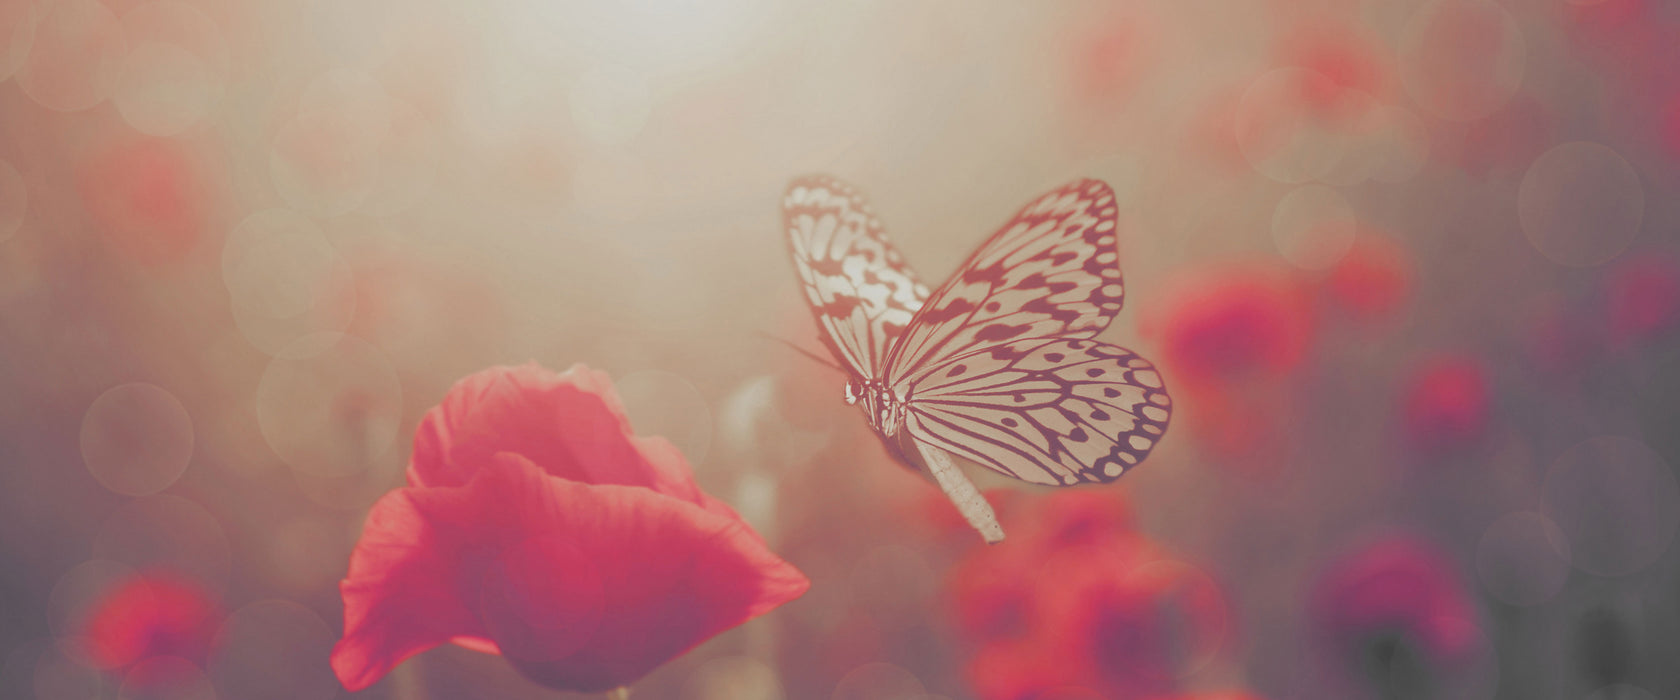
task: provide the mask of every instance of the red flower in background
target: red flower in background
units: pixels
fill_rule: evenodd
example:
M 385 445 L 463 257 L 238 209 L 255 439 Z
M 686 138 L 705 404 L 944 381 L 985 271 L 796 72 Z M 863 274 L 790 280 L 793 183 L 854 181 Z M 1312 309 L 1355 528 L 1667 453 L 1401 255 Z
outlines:
M 1311 297 L 1304 283 L 1290 271 L 1276 266 L 1236 264 L 1206 267 L 1179 280 L 1168 293 L 1159 296 L 1165 301 L 1144 313 L 1142 330 L 1162 346 L 1162 370 L 1184 396 L 1177 404 L 1185 408 L 1187 419 L 1208 450 L 1239 458 L 1231 463 L 1240 468 L 1263 472 L 1276 465 L 1290 438 L 1282 424 L 1290 399 L 1284 383 L 1304 361 L 1316 331 Z
M 207 229 L 208 203 L 215 199 L 203 164 L 178 141 L 163 139 L 142 139 L 113 145 L 95 154 L 78 172 L 80 189 L 94 223 L 110 245 L 145 264 L 164 264 L 180 260 L 194 248 Z
M 1475 358 L 1449 355 L 1429 360 L 1413 373 L 1403 401 L 1405 429 L 1412 445 L 1426 453 L 1439 454 L 1465 448 L 1475 443 L 1485 433 L 1490 411 L 1490 394 L 1484 366 Z
M 1622 346 L 1639 345 L 1656 339 L 1662 334 L 1673 329 L 1680 318 L 1680 261 L 1664 254 L 1650 254 L 1620 263 L 1609 272 L 1606 281 L 1606 312 L 1611 343 Z
M 1336 307 L 1355 320 L 1369 322 L 1393 317 L 1403 308 L 1411 293 L 1413 278 L 1412 264 L 1404 248 L 1389 238 L 1361 234 L 1345 256 L 1332 267 L 1323 283 L 1323 292 Z
M 408 474 L 410 486 L 387 495 L 373 507 L 342 586 L 347 627 L 331 659 L 339 678 L 351 691 L 368 687 L 406 657 L 446 642 L 502 655 L 531 680 L 555 688 L 597 692 L 630 683 L 701 642 L 801 595 L 810 583 L 800 572 L 776 556 L 731 508 L 699 490 L 681 453 L 663 439 L 634 437 L 607 376 L 579 365 L 560 375 L 533 365 L 485 370 L 460 381 L 421 422 Z
M 1481 640 L 1474 625 L 1475 612 L 1450 563 L 1430 546 L 1408 538 L 1396 538 L 1369 545 L 1332 564 L 1321 575 L 1309 608 L 1318 638 L 1337 659 L 1379 682 L 1387 682 L 1389 669 L 1370 667 L 1394 659 L 1401 650 L 1426 662 L 1425 668 L 1448 669 L 1471 659 Z
M 1020 533 L 1004 544 L 980 549 L 954 569 L 950 581 L 956 623 L 979 648 L 969 664 L 969 678 L 979 696 L 988 700 L 1039 700 L 1064 697 L 1133 698 L 1174 691 L 1180 677 L 1217 650 L 1226 628 L 1225 604 L 1219 589 L 1192 567 L 1166 559 L 1166 553 L 1135 531 L 1126 502 L 1113 492 L 1061 491 L 1035 502 L 1029 522 L 1010 530 Z
M 115 670 L 156 656 L 178 657 L 202 663 L 220 622 L 221 612 L 208 593 L 192 582 L 165 572 L 153 572 L 132 577 L 119 584 L 91 605 L 84 619 L 81 635 L 91 660 L 102 669 Z
M 1277 269 L 1255 266 L 1221 266 L 1206 269 L 1181 281 L 1174 293 L 1166 296 L 1167 301 L 1146 319 L 1147 330 L 1159 337 L 1164 350 L 1163 364 L 1181 384 L 1199 387 L 1279 375 L 1292 371 L 1303 361 L 1314 327 L 1309 303 L 1296 281 Z

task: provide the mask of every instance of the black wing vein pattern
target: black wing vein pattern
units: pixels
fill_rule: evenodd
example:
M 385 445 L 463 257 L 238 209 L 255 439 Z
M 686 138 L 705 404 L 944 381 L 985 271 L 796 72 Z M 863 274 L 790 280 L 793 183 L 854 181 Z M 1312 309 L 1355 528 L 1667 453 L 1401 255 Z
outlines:
M 882 225 L 859 192 L 833 177 L 816 175 L 797 178 L 790 183 L 783 198 L 783 216 L 791 253 L 809 305 L 822 332 L 819 339 L 858 376 L 868 378 L 880 376 L 888 352 L 927 297 L 928 291 L 885 235 Z
M 914 381 L 956 356 L 1017 339 L 1053 337 L 1090 338 L 1105 329 L 1122 307 L 1124 289 L 1118 265 L 1115 198 L 1109 187 L 1099 180 L 1082 179 L 1048 192 L 1027 205 L 974 252 L 947 282 L 929 296 L 887 356 L 885 381 L 890 386 Z
M 1062 338 L 1033 338 L 1007 343 L 955 358 L 913 386 L 905 425 L 914 438 L 1013 477 L 1034 483 L 1056 485 L 1112 481 L 1143 460 L 1166 432 L 1172 406 L 1158 371 L 1145 359 L 1124 348 L 1091 340 Z

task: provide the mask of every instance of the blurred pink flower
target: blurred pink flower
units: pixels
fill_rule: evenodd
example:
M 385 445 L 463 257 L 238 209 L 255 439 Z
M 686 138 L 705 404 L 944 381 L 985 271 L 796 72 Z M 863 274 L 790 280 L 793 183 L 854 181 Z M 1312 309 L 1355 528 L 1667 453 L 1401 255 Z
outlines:
M 1377 52 L 1378 43 L 1363 33 L 1358 25 L 1349 25 L 1319 20 L 1281 35 L 1277 51 L 1279 64 L 1303 68 L 1322 76 L 1326 80 L 1309 84 L 1306 99 L 1315 112 L 1342 126 L 1352 126 L 1351 120 L 1363 115 L 1349 110 L 1360 105 L 1348 98 L 1348 90 L 1379 98 L 1384 94 L 1391 79 Z
M 1462 449 L 1473 444 L 1484 435 L 1489 419 L 1491 397 L 1485 368 L 1479 360 L 1468 356 L 1444 355 L 1427 360 L 1410 375 L 1402 402 L 1402 409 L 1406 434 L 1412 446 L 1426 453 L 1439 454 Z
M 1336 307 L 1355 320 L 1369 322 L 1391 318 L 1404 307 L 1412 291 L 1413 273 L 1411 261 L 1405 249 L 1391 239 L 1362 232 L 1346 255 L 1333 266 L 1323 283 L 1323 292 Z
M 407 657 L 446 642 L 503 655 L 524 675 L 548 687 L 595 692 L 627 684 L 705 640 L 802 595 L 810 583 L 798 570 L 776 556 L 731 508 L 699 490 L 682 455 L 664 439 L 634 436 L 607 376 L 579 365 L 560 375 L 531 364 L 488 369 L 461 380 L 421 422 L 408 473 L 409 487 L 388 494 L 373 507 L 344 581 L 345 635 L 333 652 L 332 665 L 347 689 L 366 688 Z
M 195 583 L 168 572 L 156 571 L 134 576 L 122 582 L 91 605 L 86 615 L 81 632 L 90 657 L 97 666 L 109 670 L 119 669 L 154 657 L 171 656 L 202 663 L 220 622 L 221 612 L 209 594 Z
M 1317 639 L 1334 658 L 1357 672 L 1362 670 L 1373 645 L 1402 644 L 1440 669 L 1469 660 L 1478 648 L 1480 638 L 1474 626 L 1475 612 L 1452 564 L 1432 547 L 1415 539 L 1400 537 L 1376 542 L 1335 561 L 1319 575 L 1309 608 Z
M 204 165 L 177 140 L 143 138 L 107 145 L 93 155 L 79 170 L 79 189 L 94 224 L 108 245 L 144 264 L 165 264 L 184 258 L 196 245 L 207 230 L 211 206 L 216 199 L 210 184 L 215 178 L 203 172 Z
M 1189 568 L 1169 561 L 1158 547 L 1135 531 L 1126 502 L 1112 492 L 1062 491 L 1038 500 L 1026 509 L 1029 521 L 1012 527 L 1012 539 L 1000 545 L 977 549 L 954 569 L 949 582 L 957 625 L 977 647 L 967 674 L 978 696 L 987 700 L 1021 700 L 1060 697 L 1075 689 L 1103 698 L 1148 697 L 1173 690 L 1188 665 L 1216 649 L 1226 623 L 1224 597 Z
M 1620 262 L 1609 271 L 1606 280 L 1605 316 L 1608 320 L 1610 342 L 1616 346 L 1640 345 L 1656 339 L 1662 334 L 1673 329 L 1680 320 L 1680 260 L 1665 254 L 1647 254 Z
M 1181 280 L 1144 319 L 1144 332 L 1157 337 L 1164 350 L 1162 365 L 1180 385 L 1193 388 L 1291 372 L 1303 361 L 1314 330 L 1310 306 L 1297 281 L 1285 272 L 1269 266 L 1223 265 L 1205 268 Z

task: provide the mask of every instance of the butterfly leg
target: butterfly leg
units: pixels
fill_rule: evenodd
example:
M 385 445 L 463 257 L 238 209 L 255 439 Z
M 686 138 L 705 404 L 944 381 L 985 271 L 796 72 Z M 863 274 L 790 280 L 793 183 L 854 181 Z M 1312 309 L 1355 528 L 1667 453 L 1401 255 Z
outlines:
M 988 544 L 995 544 L 1004 540 L 1004 533 L 990 504 L 967 477 L 952 461 L 949 455 L 941 449 L 927 445 L 919 441 L 911 440 L 922 455 L 931 474 L 968 523 L 976 529 Z

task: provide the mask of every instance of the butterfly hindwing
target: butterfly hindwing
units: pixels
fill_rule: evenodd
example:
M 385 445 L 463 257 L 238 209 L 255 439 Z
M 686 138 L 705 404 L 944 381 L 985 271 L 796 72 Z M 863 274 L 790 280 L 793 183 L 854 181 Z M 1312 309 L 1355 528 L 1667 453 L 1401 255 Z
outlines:
M 1121 308 L 1124 290 L 1118 264 L 1115 199 L 1112 190 L 1102 181 L 1081 179 L 1046 193 L 1024 207 L 966 260 L 956 273 L 927 299 L 889 353 L 884 379 L 892 386 L 919 379 L 920 375 L 956 356 L 1019 339 L 1053 337 L 1090 338 L 1106 328 Z
M 888 352 L 929 293 L 885 235 L 881 225 L 863 197 L 851 186 L 829 176 L 804 176 L 791 181 L 783 198 L 783 221 L 789 235 L 790 250 L 809 305 L 822 332 L 822 341 L 855 375 L 866 378 L 879 375 Z
M 1147 360 L 1124 348 L 1087 339 L 1036 338 L 1015 341 L 959 356 L 929 371 L 912 387 L 906 426 L 917 439 L 1010 476 L 1034 483 L 1054 485 L 1112 481 L 1144 459 L 1167 430 L 1172 406 L 1158 371 Z

